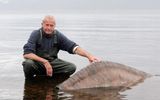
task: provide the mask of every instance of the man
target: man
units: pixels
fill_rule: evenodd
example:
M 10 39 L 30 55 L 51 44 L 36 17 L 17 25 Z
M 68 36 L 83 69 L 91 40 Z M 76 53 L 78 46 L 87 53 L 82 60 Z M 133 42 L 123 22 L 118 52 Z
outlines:
M 45 16 L 41 24 L 42 26 L 41 28 L 32 32 L 28 41 L 24 46 L 23 49 L 24 49 L 24 53 L 23 55 L 25 59 L 25 60 L 23 63 L 23 67 L 25 78 L 32 78 L 37 75 L 41 75 L 54 76 L 54 74 L 63 75 L 68 75 L 68 76 L 74 73 L 76 69 L 75 65 L 69 62 L 64 61 L 58 58 L 57 53 L 58 55 L 59 50 L 63 50 L 68 52 L 71 54 L 78 54 L 78 55 L 86 57 L 91 62 L 95 62 L 100 60 L 83 49 L 74 42 L 70 40 L 60 32 L 59 31 L 55 29 L 56 24 L 55 19 L 54 17 L 49 15 L 50 16 Z

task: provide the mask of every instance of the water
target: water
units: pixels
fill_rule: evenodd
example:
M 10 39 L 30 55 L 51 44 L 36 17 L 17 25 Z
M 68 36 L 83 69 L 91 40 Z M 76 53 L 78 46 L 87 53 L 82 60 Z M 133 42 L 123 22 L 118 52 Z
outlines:
M 56 13 L 54 14 L 57 20 L 57 28 L 72 40 L 78 43 L 82 47 L 89 51 L 93 54 L 105 60 L 117 62 L 131 66 L 138 69 L 149 73 L 153 75 L 157 75 L 145 80 L 145 82 L 138 85 L 129 90 L 122 92 L 116 89 L 89 89 L 80 91 L 68 92 L 62 91 L 58 92 L 54 89 L 55 85 L 51 82 L 45 81 L 41 82 L 29 83 L 24 80 L 23 71 L 21 64 L 23 60 L 22 56 L 23 52 L 22 47 L 26 42 L 32 30 L 37 29 L 41 26 L 41 20 L 44 16 L 43 14 L 21 15 L 23 14 L 9 15 L 1 15 L 0 18 L 0 59 L 1 70 L 0 71 L 0 96 L 1 100 L 32 100 L 50 100 L 54 99 L 65 100 L 71 99 L 76 100 L 89 100 L 87 99 L 101 100 L 160 100 L 159 91 L 160 78 L 158 75 L 160 75 L 159 69 L 160 63 L 160 44 L 160 14 L 155 12 L 133 12 L 110 12 L 102 13 L 68 14 Z M 77 66 L 77 71 L 86 66 L 88 63 L 87 59 L 74 55 L 70 55 L 65 52 L 60 52 L 59 57 L 68 61 L 75 63 Z

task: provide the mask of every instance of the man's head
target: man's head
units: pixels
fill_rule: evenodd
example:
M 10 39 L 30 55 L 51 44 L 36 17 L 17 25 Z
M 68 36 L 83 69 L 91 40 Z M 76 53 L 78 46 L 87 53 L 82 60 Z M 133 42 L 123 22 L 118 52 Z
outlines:
M 43 30 L 46 34 L 52 34 L 55 28 L 56 22 L 55 23 L 55 18 L 53 16 L 49 15 L 48 15 L 46 16 L 45 16 L 42 22 L 42 26 Z

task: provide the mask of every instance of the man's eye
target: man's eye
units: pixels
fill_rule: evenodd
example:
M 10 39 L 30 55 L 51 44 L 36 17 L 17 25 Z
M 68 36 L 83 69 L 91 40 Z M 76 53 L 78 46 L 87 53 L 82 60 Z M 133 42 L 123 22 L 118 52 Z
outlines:
M 55 25 L 50 25 L 50 27 L 53 27 Z
M 46 26 L 49 26 L 49 24 L 46 24 Z

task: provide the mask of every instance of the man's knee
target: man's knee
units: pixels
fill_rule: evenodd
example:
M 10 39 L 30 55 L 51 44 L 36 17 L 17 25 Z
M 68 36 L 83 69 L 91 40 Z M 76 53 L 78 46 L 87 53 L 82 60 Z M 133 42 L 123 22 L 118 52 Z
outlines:
M 34 65 L 34 61 L 29 59 L 27 59 L 21 64 L 25 67 L 32 66 Z
M 76 71 L 76 67 L 75 64 L 59 59 L 57 59 L 52 62 L 51 63 L 53 66 L 53 70 L 55 74 L 62 74 L 69 75 L 69 76 L 75 72 Z
M 27 74 L 27 76 L 32 73 L 33 73 L 34 67 L 33 69 L 34 64 L 35 64 L 33 60 L 27 59 L 22 63 L 23 67 L 23 70 L 26 77 Z
M 66 71 L 67 73 L 71 75 L 72 74 L 76 71 L 76 65 L 72 63 L 71 62 L 68 66 L 67 70 Z

